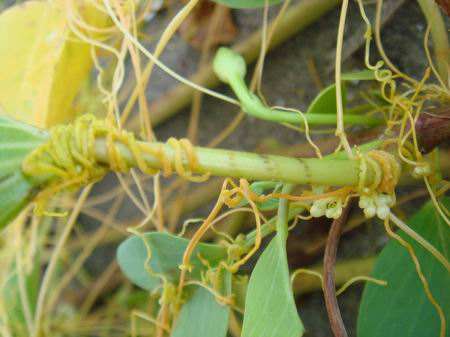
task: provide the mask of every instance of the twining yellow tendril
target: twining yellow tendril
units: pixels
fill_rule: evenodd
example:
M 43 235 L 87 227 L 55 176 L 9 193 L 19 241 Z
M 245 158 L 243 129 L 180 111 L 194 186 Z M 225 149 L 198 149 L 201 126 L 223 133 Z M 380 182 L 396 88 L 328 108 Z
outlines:
M 393 191 L 400 177 L 401 169 L 399 164 L 393 155 L 385 151 L 373 150 L 367 154 L 370 158 L 374 160 L 379 164 L 381 168 L 383 173 L 381 179 L 378 189 L 381 192 L 389 193 Z
M 400 165 L 393 155 L 387 152 L 379 150 L 373 150 L 365 154 L 360 156 L 360 177 L 358 186 L 358 190 L 363 193 L 372 192 L 392 193 L 396 186 L 400 177 L 401 171 Z M 369 169 L 373 173 L 372 184 L 367 185 L 367 176 Z
M 202 175 L 194 176 L 193 173 L 194 169 L 198 166 L 198 160 L 196 155 L 195 150 L 192 144 L 188 139 L 184 138 L 178 140 L 172 137 L 166 142 L 175 150 L 175 158 L 174 163 L 175 169 L 178 175 L 184 178 L 194 182 L 203 182 L 209 178 L 210 174 L 208 173 Z M 188 168 L 186 169 L 183 164 L 183 152 L 187 158 Z
M 86 114 L 75 120 L 72 124 L 55 126 L 50 131 L 50 136 L 48 141 L 37 148 L 26 157 L 22 165 L 23 172 L 27 175 L 45 183 L 47 187 L 38 195 L 38 200 L 45 201 L 52 195 L 63 189 L 80 187 L 99 180 L 109 171 L 128 172 L 133 166 L 137 166 L 143 173 L 152 175 L 158 173 L 158 170 L 150 166 L 143 157 L 147 154 L 159 159 L 161 170 L 165 176 L 171 175 L 174 169 L 181 176 L 192 181 L 205 181 L 210 175 L 193 176 L 192 172 L 196 169 L 198 162 L 194 148 L 187 139 L 177 140 L 172 138 L 167 142 L 174 150 L 174 159 L 170 161 L 163 145 L 155 147 L 142 146 L 136 139 L 133 133 L 120 129 L 108 120 L 101 120 L 90 114 Z M 96 142 L 99 138 L 105 140 L 107 152 L 107 161 L 99 162 L 96 155 Z M 121 151 L 121 146 L 125 146 L 131 153 L 132 160 L 126 158 Z
M 386 231 L 391 238 L 395 240 L 406 249 L 412 260 L 414 264 L 415 269 L 421 283 L 422 283 L 423 289 L 429 301 L 433 306 L 438 314 L 440 321 L 440 333 L 439 337 L 444 337 L 446 334 L 446 317 L 444 312 L 442 308 L 435 298 L 432 292 L 428 281 L 424 274 L 419 260 L 411 244 L 402 238 L 401 236 L 394 232 L 390 226 L 390 221 L 392 218 L 388 217 L 384 220 L 384 224 Z

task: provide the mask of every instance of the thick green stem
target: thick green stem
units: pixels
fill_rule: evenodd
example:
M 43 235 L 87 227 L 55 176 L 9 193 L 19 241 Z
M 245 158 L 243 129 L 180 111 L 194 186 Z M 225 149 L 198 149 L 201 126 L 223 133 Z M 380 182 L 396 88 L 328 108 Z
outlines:
M 255 95 L 249 91 L 243 79 L 237 76 L 235 76 L 231 82 L 230 80 L 230 85 L 240 102 L 243 111 L 253 116 L 264 120 L 281 123 L 302 124 L 306 121 L 310 125 L 336 125 L 336 116 L 334 113 L 310 114 L 303 114 L 303 117 L 300 113 L 285 111 L 278 109 L 274 109 L 264 106 L 260 99 Z M 382 123 L 382 119 L 374 117 L 359 115 L 347 114 L 343 116 L 345 124 L 349 125 L 353 125 L 357 124 L 361 125 L 372 126 L 380 125 Z
M 198 147 L 194 147 L 198 163 L 192 168 L 193 173 L 202 174 L 209 173 L 215 176 L 242 178 L 250 180 L 271 180 L 297 184 L 305 184 L 339 186 L 356 186 L 360 178 L 360 160 L 322 159 L 309 158 L 305 159 L 270 155 L 262 155 L 253 153 Z M 162 151 L 166 160 L 175 168 L 175 159 L 176 151 L 168 144 L 156 142 L 139 142 L 138 145 L 142 151 L 145 162 L 151 167 L 157 169 L 163 169 L 163 164 L 159 158 L 150 154 Z M 98 162 L 110 163 L 105 139 L 100 138 L 96 140 L 95 152 Z M 136 159 L 128 147 L 121 143 L 116 143 L 122 156 L 130 166 L 137 166 Z M 374 172 L 368 170 L 365 181 L 369 184 L 373 182 Z M 185 167 L 190 167 L 187 158 L 183 153 L 183 163 Z
M 434 52 L 437 64 L 437 70 L 441 78 L 448 87 L 449 83 L 449 69 L 450 53 L 447 29 L 439 8 L 434 0 L 417 0 L 425 16 L 427 21 L 430 26 Z
M 335 125 L 337 121 L 336 114 L 325 111 L 324 113 L 315 113 L 303 114 L 299 112 L 280 109 L 273 109 L 267 106 L 254 94 L 250 91 L 245 82 L 246 66 L 244 58 L 240 55 L 230 49 L 222 47 L 218 50 L 214 59 L 214 70 L 219 78 L 224 82 L 229 84 L 235 94 L 238 98 L 242 110 L 247 113 L 258 118 L 274 122 L 282 123 L 301 124 L 305 122 L 312 125 Z M 374 117 L 346 114 L 342 119 L 348 124 L 360 124 L 370 126 L 378 125 L 382 123 L 382 119 Z
M 287 239 L 288 231 L 289 206 L 289 201 L 286 199 L 280 199 L 278 208 L 276 226 L 278 235 L 285 241 Z M 291 184 L 285 184 L 282 189 L 282 193 L 286 194 L 290 194 L 293 189 L 294 186 Z

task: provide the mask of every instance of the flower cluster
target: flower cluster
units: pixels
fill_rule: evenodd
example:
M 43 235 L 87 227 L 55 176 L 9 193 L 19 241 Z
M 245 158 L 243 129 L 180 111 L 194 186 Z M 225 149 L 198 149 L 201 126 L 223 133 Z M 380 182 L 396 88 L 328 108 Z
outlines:
M 360 195 L 359 206 L 363 211 L 366 217 L 369 218 L 374 217 L 375 215 L 379 218 L 383 220 L 388 216 L 390 212 L 390 208 L 395 204 L 395 197 L 387 194 L 382 193 L 380 194 Z
M 314 201 L 310 209 L 311 216 L 316 217 L 326 216 L 328 218 L 336 219 L 340 217 L 342 213 L 343 202 L 340 198 L 332 197 L 330 198 L 326 198 Z

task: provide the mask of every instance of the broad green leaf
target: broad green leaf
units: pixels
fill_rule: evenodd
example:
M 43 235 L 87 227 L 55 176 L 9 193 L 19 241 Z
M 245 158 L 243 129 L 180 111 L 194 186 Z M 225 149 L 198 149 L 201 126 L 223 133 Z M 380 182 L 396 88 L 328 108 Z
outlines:
M 16 5 L 0 14 L 0 72 L 2 76 L 0 80 L 0 106 L 7 115 L 43 128 L 56 124 L 66 122 L 73 118 L 71 105 L 82 84 L 90 74 L 92 62 L 89 44 L 80 41 L 70 30 L 66 13 L 65 3 L 60 1 L 28 1 L 23 4 Z M 92 25 L 100 27 L 106 23 L 106 16 L 92 7 L 80 2 L 80 11 Z
M 286 241 L 288 232 L 288 228 L 287 224 L 289 216 L 289 212 L 288 201 L 284 199 L 279 201 L 276 225 L 277 232 L 260 257 L 250 277 L 246 294 L 245 306 L 242 337 L 275 337 L 279 336 L 292 337 L 298 337 L 302 335 L 304 330 L 303 325 L 298 315 L 290 282 L 286 250 Z M 282 187 L 282 193 L 291 193 L 293 185 L 287 184 Z
M 341 79 L 344 81 L 360 81 L 371 80 L 375 80 L 375 75 L 374 71 L 367 69 L 364 70 L 346 73 L 341 74 Z
M 251 275 L 247 289 L 243 327 L 242 337 L 297 337 L 301 336 L 304 330 L 303 325 L 299 318 L 296 307 L 290 283 L 289 272 L 286 253 L 286 246 L 284 241 L 278 233 L 266 248 L 260 257 Z
M 213 0 L 214 2 L 222 4 L 228 7 L 235 8 L 255 8 L 264 7 L 265 5 L 265 0 Z M 271 5 L 276 4 L 282 2 L 282 0 L 268 0 L 268 4 Z
M 286 250 L 286 242 L 288 230 L 287 224 L 289 213 L 288 200 L 280 200 L 277 216 L 277 233 L 266 248 L 260 257 L 251 275 L 248 286 L 246 296 L 243 326 L 242 337 L 300 337 L 304 331 L 303 325 L 298 315 L 290 281 Z M 292 185 L 284 185 L 281 193 L 290 193 L 293 187 Z
M 208 290 L 199 286 L 195 286 L 196 289 L 188 300 L 183 306 L 177 319 L 171 337 L 226 337 L 228 328 L 229 309 L 226 305 L 219 303 L 213 294 Z M 223 275 L 223 289 L 220 293 L 225 296 L 231 296 L 231 274 L 227 271 L 222 271 Z
M 311 103 L 307 109 L 307 113 L 312 114 L 316 113 L 319 114 L 337 114 L 336 97 L 336 91 L 335 84 L 332 84 L 320 92 Z M 342 98 L 344 109 L 346 104 L 346 90 L 345 86 L 342 86 Z
M 359 337 L 396 337 L 439 336 L 440 326 L 439 315 L 426 296 L 411 258 L 406 249 L 395 241 L 391 240 L 382 251 L 378 258 L 373 271 L 373 277 L 387 281 L 388 285 L 384 287 L 368 283 L 365 287 L 360 307 L 357 328 Z M 399 234 L 412 245 L 433 295 L 442 308 L 447 319 L 447 337 L 450 333 L 449 319 L 450 315 L 450 276 L 446 269 L 428 252 L 404 234 Z M 450 255 L 450 229 L 438 214 L 430 202 L 426 205 L 408 221 L 408 225 L 425 238 L 448 259 Z M 450 208 L 450 198 L 445 198 L 444 203 L 445 207 Z
M 18 171 L 0 180 L 0 230 L 10 223 L 22 210 L 30 201 L 34 195 L 34 187 L 20 171 Z
M 179 267 L 182 263 L 182 258 L 189 241 L 188 239 L 178 237 L 168 233 L 152 232 L 144 234 L 146 245 L 140 236 L 132 236 L 120 244 L 117 253 L 118 262 L 124 274 L 135 284 L 144 289 L 151 290 L 160 285 L 161 281 L 159 275 L 166 277 L 169 281 L 173 281 L 177 280 L 180 271 Z M 221 260 L 226 259 L 227 255 L 226 249 L 218 245 L 210 244 L 200 243 L 193 252 L 191 259 L 191 263 L 193 266 L 191 276 L 199 279 L 201 271 L 206 269 L 206 267 L 199 258 L 207 260 L 212 267 L 216 266 Z M 146 243 L 150 249 L 151 253 L 150 262 L 146 269 L 146 264 L 148 257 L 148 252 Z
M 336 103 L 336 91 L 335 84 L 332 84 L 321 91 L 315 98 L 311 103 L 308 108 L 307 113 L 316 113 L 321 114 L 325 113 L 336 114 L 337 110 Z M 369 70 L 356 71 L 358 72 L 346 73 L 342 74 L 341 79 L 343 81 L 371 80 L 375 79 L 373 71 Z M 343 82 L 342 89 L 342 99 L 345 110 L 347 99 L 347 92 L 345 86 Z
M 13 266 L 12 276 L 4 283 L 0 293 L 2 296 L 3 305 L 7 310 L 6 314 L 8 319 L 9 326 L 12 331 L 14 336 L 24 336 L 28 335 L 27 333 L 24 309 L 20 295 L 19 278 L 16 269 L 16 263 Z M 29 306 L 28 308 L 32 319 L 34 313 L 37 300 L 40 283 L 40 263 L 35 263 L 32 269 L 29 273 L 23 271 L 24 282 L 25 286 L 26 294 Z
M 23 159 L 33 150 L 47 139 L 47 133 L 24 123 L 18 122 L 8 118 L 0 116 L 0 180 L 20 170 Z
M 47 134 L 34 127 L 0 116 L 0 216 L 0 230 L 4 227 L 18 215 L 31 199 L 34 194 L 34 184 L 25 177 L 22 173 L 21 166 L 23 160 L 29 152 L 33 150 L 47 139 Z

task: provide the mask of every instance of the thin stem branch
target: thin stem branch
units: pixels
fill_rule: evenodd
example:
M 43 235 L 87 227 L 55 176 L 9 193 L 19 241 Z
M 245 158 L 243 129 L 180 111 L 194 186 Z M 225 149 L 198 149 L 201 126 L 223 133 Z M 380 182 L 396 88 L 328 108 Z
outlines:
M 347 218 L 350 206 L 348 206 L 343 210 L 343 214 L 337 219 L 333 221 L 329 233 L 324 255 L 324 270 L 323 281 L 324 283 L 323 288 L 326 306 L 331 328 L 335 337 L 348 337 L 346 329 L 341 316 L 339 307 L 336 296 L 335 283 L 335 277 L 334 272 L 336 260 L 337 250 L 343 224 L 344 224 Z
M 324 111 L 323 113 L 303 114 L 290 111 L 286 111 L 278 109 L 273 109 L 264 105 L 258 97 L 251 93 L 251 92 L 246 85 L 243 78 L 235 78 L 229 84 L 240 101 L 242 110 L 250 115 L 264 120 L 281 123 L 298 124 L 302 124 L 306 122 L 309 125 L 333 125 L 340 121 L 335 114 Z M 383 120 L 381 118 L 352 114 L 346 114 L 341 116 L 342 122 L 351 125 L 358 124 L 368 126 L 374 126 L 382 124 Z
M 439 8 L 434 0 L 417 0 L 421 9 L 424 14 L 431 29 L 431 35 L 433 42 L 433 47 L 439 75 L 444 83 L 449 87 L 449 68 L 450 52 L 447 29 Z
M 344 34 L 347 12 L 349 0 L 343 0 L 341 7 L 340 19 L 339 24 L 338 30 L 336 51 L 335 74 L 336 98 L 337 116 L 335 135 L 340 138 L 341 143 L 350 158 L 354 157 L 353 156 L 350 146 L 345 133 L 342 94 L 341 72 L 342 60 L 342 53 Z
M 335 274 L 335 282 L 336 286 L 341 286 L 353 278 L 363 275 L 369 275 L 373 269 L 376 258 L 376 256 L 345 260 L 340 262 L 336 262 L 334 274 Z M 297 296 L 313 292 L 319 290 L 323 290 L 323 285 L 320 279 L 313 274 L 322 274 L 324 268 L 322 263 L 306 268 L 313 273 L 299 273 L 292 282 L 293 290 L 294 294 Z
M 412 229 L 405 223 L 400 219 L 392 212 L 390 214 L 390 218 L 394 224 L 398 227 L 431 254 L 445 267 L 448 272 L 450 272 L 450 264 L 447 260 L 445 256 L 440 253 L 437 249 L 424 238 L 419 234 Z
M 88 185 L 81 193 L 81 194 L 77 201 L 60 238 L 53 252 L 52 257 L 46 270 L 42 281 L 37 301 L 35 317 L 34 318 L 34 329 L 32 337 L 37 337 L 39 336 L 42 324 L 42 317 L 44 313 L 45 298 L 49 289 L 52 277 L 63 248 L 69 236 L 83 205 L 87 198 L 91 190 L 93 185 Z
M 278 210 L 277 215 L 276 226 L 278 235 L 282 236 L 282 239 L 285 240 L 287 239 L 288 230 L 289 210 L 289 201 L 285 199 L 281 199 L 279 202 Z M 287 194 L 291 193 L 294 187 L 295 186 L 291 184 L 287 184 L 283 186 L 282 191 L 283 194 Z

